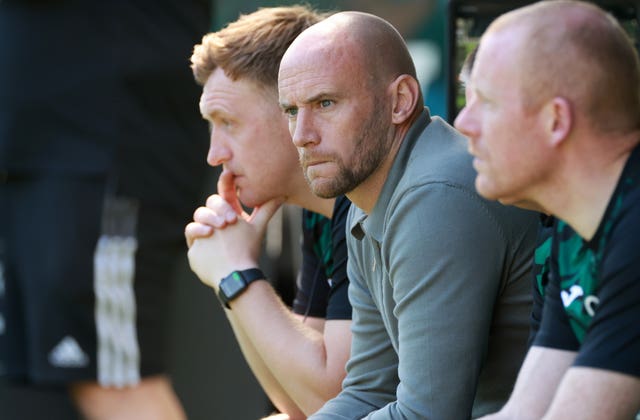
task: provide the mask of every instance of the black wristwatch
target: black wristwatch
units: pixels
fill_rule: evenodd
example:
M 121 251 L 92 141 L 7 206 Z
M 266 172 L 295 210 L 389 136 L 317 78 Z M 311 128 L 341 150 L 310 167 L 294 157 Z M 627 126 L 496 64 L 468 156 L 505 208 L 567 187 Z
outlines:
M 226 308 L 230 309 L 229 302 L 236 298 L 238 296 L 247 288 L 249 284 L 257 280 L 266 279 L 266 278 L 261 270 L 257 268 L 238 271 L 234 271 L 222 279 L 219 285 L 218 296 L 221 302 Z

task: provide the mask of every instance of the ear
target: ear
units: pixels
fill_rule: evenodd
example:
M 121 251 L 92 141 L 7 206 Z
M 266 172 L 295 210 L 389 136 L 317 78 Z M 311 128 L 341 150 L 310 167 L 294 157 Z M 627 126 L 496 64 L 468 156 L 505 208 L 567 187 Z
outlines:
M 572 106 L 569 100 L 563 97 L 553 97 L 545 106 L 543 113 L 545 120 L 544 122 L 550 144 L 552 147 L 556 147 L 563 143 L 564 140 L 569 137 L 574 123 Z
M 406 121 L 413 113 L 421 93 L 419 85 L 416 79 L 406 74 L 398 76 L 391 84 L 390 87 L 392 98 L 392 120 L 393 124 L 400 124 Z

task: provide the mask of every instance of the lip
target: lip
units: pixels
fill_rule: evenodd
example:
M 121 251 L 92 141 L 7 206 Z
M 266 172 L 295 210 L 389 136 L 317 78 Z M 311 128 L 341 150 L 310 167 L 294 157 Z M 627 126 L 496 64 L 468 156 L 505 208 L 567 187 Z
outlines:
M 223 170 L 223 171 L 231 176 L 234 180 L 238 178 L 244 176 L 235 169 L 232 169 L 228 167 L 224 167 Z
M 245 180 L 245 176 L 241 174 L 234 171 L 230 171 L 232 178 L 231 177 L 233 184 L 237 187 L 235 188 L 239 188 L 241 186 L 238 184 L 243 184 L 245 183 L 244 178 Z
M 468 138 L 469 140 L 467 144 L 467 152 L 472 155 L 472 156 L 477 157 L 477 154 L 475 148 L 474 148 L 470 138 Z
M 473 160 L 472 165 L 476 172 L 480 172 L 483 166 L 484 162 L 485 161 L 476 156 Z
M 229 174 L 234 177 L 237 176 L 237 172 L 235 169 L 228 166 L 228 162 L 226 162 L 222 164 L 222 173 L 227 174 Z
M 303 156 L 302 163 L 303 167 L 311 167 L 321 165 L 329 162 L 331 160 L 325 157 L 321 157 L 317 156 L 313 157 L 306 155 L 308 156 Z

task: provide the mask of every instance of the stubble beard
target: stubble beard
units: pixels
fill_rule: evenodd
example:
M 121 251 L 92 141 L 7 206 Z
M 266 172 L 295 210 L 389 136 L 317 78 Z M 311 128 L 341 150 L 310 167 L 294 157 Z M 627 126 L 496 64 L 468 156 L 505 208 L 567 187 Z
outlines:
M 387 138 L 389 131 L 390 122 L 385 122 L 382 105 L 384 101 L 377 101 L 370 119 L 362 128 L 358 139 L 354 146 L 353 157 L 353 167 L 348 167 L 340 156 L 332 156 L 332 161 L 338 168 L 337 173 L 333 178 L 314 183 L 308 176 L 304 162 L 304 155 L 300 155 L 301 164 L 304 169 L 304 175 L 307 182 L 316 196 L 323 198 L 332 198 L 349 193 L 355 189 L 374 173 L 388 155 L 391 145 Z

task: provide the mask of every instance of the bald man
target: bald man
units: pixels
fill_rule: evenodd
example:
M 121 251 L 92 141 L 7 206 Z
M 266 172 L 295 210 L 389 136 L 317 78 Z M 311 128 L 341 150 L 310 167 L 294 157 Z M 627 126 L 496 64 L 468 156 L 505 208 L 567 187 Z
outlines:
M 387 22 L 368 13 L 341 12 L 305 30 L 291 45 L 281 60 L 278 85 L 280 105 L 289 119 L 289 130 L 298 149 L 304 174 L 315 195 L 331 198 L 345 193 L 353 204 L 347 220 L 349 298 L 353 306 L 352 349 L 342 392 L 311 418 L 328 418 L 415 419 L 464 419 L 497 409 L 506 401 L 525 351 L 531 298 L 528 271 L 535 240 L 536 214 L 483 200 L 473 189 L 474 173 L 464 138 L 439 117 L 431 117 L 424 107 L 413 64 L 401 35 Z
M 468 136 L 478 174 L 475 184 L 481 195 L 504 202 L 541 208 L 557 217 L 551 244 L 549 283 L 543 288 L 542 323 L 523 365 L 512 396 L 502 411 L 492 418 L 545 419 L 555 418 L 632 419 L 640 408 L 640 248 L 637 241 L 640 234 L 640 67 L 636 51 L 621 26 L 610 16 L 593 4 L 571 1 L 540 2 L 503 15 L 492 24 L 482 38 L 471 77 L 472 99 L 457 117 L 456 126 Z

